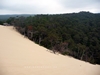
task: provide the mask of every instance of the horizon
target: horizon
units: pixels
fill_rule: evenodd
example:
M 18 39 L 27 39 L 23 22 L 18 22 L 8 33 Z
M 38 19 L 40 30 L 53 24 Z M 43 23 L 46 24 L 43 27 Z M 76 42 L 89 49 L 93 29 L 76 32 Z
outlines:
M 64 13 L 59 13 L 55 14 L 57 13 L 53 14 L 28 14 L 30 13 L 22 14 L 17 14 L 19 13 L 12 14 L 14 13 L 10 14 L 9 13 L 7 14 L 0 14 L 1 15 L 53 15 L 66 14 L 71 14 L 75 13 L 86 12 L 94 14 L 100 14 L 100 13 L 95 13 L 88 11 L 78 11 L 80 12 L 76 12 L 66 13 L 68 12 Z

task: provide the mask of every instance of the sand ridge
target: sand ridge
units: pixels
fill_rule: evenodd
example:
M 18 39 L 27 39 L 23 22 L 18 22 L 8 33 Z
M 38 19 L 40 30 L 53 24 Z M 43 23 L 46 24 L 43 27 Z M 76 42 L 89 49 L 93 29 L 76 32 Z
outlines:
M 51 52 L 45 48 L 36 44 L 23 36 L 24 35 L 19 34 L 16 30 L 14 30 L 12 26 L 0 26 L 0 75 L 100 75 L 100 65 L 93 65 L 89 63 L 78 60 L 68 56 L 64 56 L 60 54 L 55 54 Z

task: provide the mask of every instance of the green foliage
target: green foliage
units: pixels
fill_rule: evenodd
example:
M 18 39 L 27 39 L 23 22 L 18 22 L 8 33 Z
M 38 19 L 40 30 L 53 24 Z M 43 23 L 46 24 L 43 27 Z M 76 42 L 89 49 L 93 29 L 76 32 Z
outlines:
M 67 14 L 49 15 L 35 15 L 34 17 L 30 16 L 26 18 L 25 17 L 11 18 L 8 19 L 7 22 L 13 22 L 16 27 L 19 26 L 22 28 L 26 27 L 27 31 L 29 31 L 27 27 L 28 26 L 32 26 L 33 28 L 32 32 L 33 32 L 32 40 L 33 40 L 37 43 L 41 45 L 50 49 L 54 49 L 65 55 L 65 54 L 70 55 L 81 60 L 87 61 L 92 63 L 96 63 L 100 64 L 100 32 L 100 14 L 94 14 L 87 12 L 82 12 L 78 13 Z

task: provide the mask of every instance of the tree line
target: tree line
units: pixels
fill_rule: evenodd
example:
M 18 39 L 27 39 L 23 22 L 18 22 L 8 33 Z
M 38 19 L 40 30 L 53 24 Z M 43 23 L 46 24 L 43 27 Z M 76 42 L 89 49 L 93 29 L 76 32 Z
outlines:
M 43 15 L 38 15 L 26 17 L 20 16 L 22 17 L 11 17 L 6 21 L 11 24 L 22 34 L 26 36 L 31 40 L 37 43 L 38 44 L 56 52 L 58 52 L 64 55 L 67 55 L 72 56 L 80 60 L 81 60 L 92 63 L 93 64 L 100 64 L 100 14 L 95 14 L 88 12 L 81 12 L 79 13 L 63 14 L 47 15 L 49 14 Z

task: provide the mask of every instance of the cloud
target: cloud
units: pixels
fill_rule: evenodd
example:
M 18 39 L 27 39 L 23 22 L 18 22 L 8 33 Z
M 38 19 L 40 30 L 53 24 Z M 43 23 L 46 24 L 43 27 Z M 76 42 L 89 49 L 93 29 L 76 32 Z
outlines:
M 50 11 L 50 13 L 62 10 L 61 6 L 57 4 L 58 3 L 52 0 L 41 0 L 43 1 L 39 0 L 33 0 L 35 1 L 31 0 L 9 0 L 9 3 L 8 0 L 4 0 L 0 5 L 0 9 L 5 9 L 13 11 L 17 11 L 29 13 L 47 13 L 45 12 L 49 13 Z
M 88 11 L 94 12 L 96 11 L 99 10 L 100 7 L 99 4 L 100 5 L 100 0 L 59 0 L 59 1 L 62 4 L 63 8 L 70 10 L 74 12 L 76 10 L 76 11 L 81 11 L 84 10 L 85 11 L 86 10 L 87 11 L 88 10 Z M 100 11 L 98 11 L 99 13 Z M 73 11 L 74 10 L 74 11 Z
M 100 9 L 99 3 L 100 5 L 100 0 L 1 0 L 0 3 L 0 14 L 8 14 L 6 13 L 11 14 L 49 14 L 64 13 L 75 12 L 84 11 L 99 12 L 100 12 L 99 7 Z

